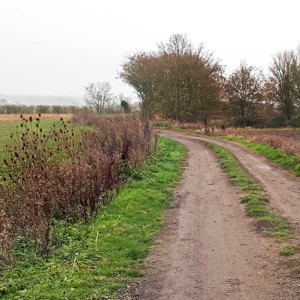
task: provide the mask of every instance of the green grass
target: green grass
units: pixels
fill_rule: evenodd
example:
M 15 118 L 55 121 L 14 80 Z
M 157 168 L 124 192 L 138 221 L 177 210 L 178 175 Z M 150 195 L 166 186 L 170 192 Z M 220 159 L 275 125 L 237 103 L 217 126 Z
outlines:
M 182 165 L 186 155 L 186 149 L 176 142 L 165 138 L 159 138 L 159 150 L 155 157 L 149 160 L 137 176 L 121 188 L 112 201 L 87 223 L 69 224 L 57 221 L 55 235 L 59 240 L 63 240 L 61 247 L 53 250 L 50 258 L 47 263 L 37 256 L 26 241 L 19 241 L 16 251 L 18 255 L 19 262 L 12 268 L 6 268 L 0 279 L 0 299 L 45 299 L 49 300 L 66 299 L 113 299 L 119 289 L 123 287 L 140 274 L 139 264 L 145 259 L 153 242 L 155 235 L 162 226 L 164 211 L 168 206 L 172 195 L 172 189 L 179 180 L 182 170 Z
M 10 149 L 12 145 L 15 146 L 20 147 L 20 135 L 24 132 L 24 128 L 20 128 L 21 122 L 0 122 L 0 177 L 8 172 L 7 168 L 4 167 L 3 162 L 4 159 L 9 159 L 10 156 L 6 146 L 8 144 Z M 56 128 L 60 128 L 62 125 L 60 121 L 44 120 L 46 121 L 40 121 L 38 131 L 41 127 L 44 133 L 46 133 L 54 129 L 53 125 L 55 124 Z M 91 130 L 91 127 L 75 123 L 68 124 L 68 129 L 73 129 L 76 131 L 86 131 Z M 36 122 L 34 119 L 33 122 L 28 122 L 28 128 L 31 130 L 36 131 Z
M 245 204 L 245 211 L 247 215 L 256 219 L 258 226 L 276 238 L 277 241 L 286 241 L 292 237 L 292 228 L 286 223 L 284 219 L 270 211 L 268 204 L 268 200 L 265 196 L 261 188 L 250 174 L 246 171 L 235 157 L 234 155 L 222 147 L 212 143 L 204 142 L 209 148 L 213 150 L 220 162 L 223 168 L 228 175 L 230 179 L 243 193 L 241 197 L 241 202 Z
M 298 252 L 299 249 L 297 247 L 293 246 L 292 246 L 288 245 L 290 246 L 286 246 L 281 249 L 279 254 L 281 255 L 279 256 L 291 256 L 295 254 L 297 252 Z
M 1 123 L 0 121 L 0 166 L 2 165 L 3 161 L 3 159 L 7 157 L 7 153 L 5 150 L 5 145 L 9 143 L 10 143 L 11 137 L 10 139 L 11 134 L 17 130 L 17 125 L 20 123 L 12 123 L 6 122 L 8 123 Z
M 236 142 L 245 146 L 255 152 L 264 156 L 268 159 L 293 173 L 300 178 L 300 156 L 295 155 L 286 153 L 279 149 L 265 144 L 259 143 L 252 141 L 243 139 L 238 137 L 230 136 L 226 136 L 221 138 L 231 141 Z
M 1 149 L 5 148 L 5 144 L 10 142 L 10 137 L 12 133 L 16 133 L 21 130 L 23 132 L 19 127 L 19 126 L 21 122 L 0 122 L 0 133 L 1 131 L 0 140 L 0 149 Z M 40 121 L 40 127 L 44 129 L 43 130 L 47 131 L 53 129 L 53 124 L 57 124 L 61 123 L 58 121 L 54 121 L 46 120 L 44 121 Z M 34 119 L 32 123 L 28 122 L 29 129 L 30 128 L 35 130 L 35 126 L 36 122 Z M 74 127 L 79 125 L 75 125 L 71 123 Z

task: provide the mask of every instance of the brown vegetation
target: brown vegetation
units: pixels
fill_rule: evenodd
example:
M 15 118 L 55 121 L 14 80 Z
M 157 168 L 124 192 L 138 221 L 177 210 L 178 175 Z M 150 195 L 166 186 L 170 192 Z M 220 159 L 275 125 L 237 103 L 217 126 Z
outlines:
M 59 125 L 53 124 L 53 129 L 44 132 L 40 125 L 40 118 L 35 119 L 22 117 L 18 132 L 11 135 L 11 143 L 5 147 L 10 155 L 4 160 L 5 172 L 0 183 L 0 264 L 11 264 L 14 259 L 12 248 L 17 238 L 32 242 L 40 253 L 47 257 L 56 240 L 53 219 L 61 219 L 71 222 L 81 218 L 87 220 L 89 216 L 93 215 L 100 206 L 108 200 L 108 191 L 116 187 L 130 175 L 135 167 L 139 166 L 144 159 L 150 154 L 152 149 L 150 131 L 137 119 L 121 117 L 106 119 L 100 119 L 96 116 L 84 112 L 84 114 L 75 116 L 73 120 L 94 126 L 93 130 L 82 131 L 71 129 L 68 123 L 62 117 Z

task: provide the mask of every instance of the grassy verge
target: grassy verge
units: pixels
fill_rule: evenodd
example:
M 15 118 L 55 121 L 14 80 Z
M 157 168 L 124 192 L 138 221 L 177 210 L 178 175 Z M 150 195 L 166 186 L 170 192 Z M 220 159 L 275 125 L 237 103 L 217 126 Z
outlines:
M 172 196 L 172 190 L 181 175 L 182 164 L 186 156 L 186 151 L 183 146 L 169 139 L 159 138 L 159 150 L 156 156 L 148 161 L 142 170 L 135 174 L 134 178 L 119 190 L 113 201 L 105 207 L 91 220 L 87 223 L 78 223 L 70 225 L 58 221 L 55 227 L 57 231 L 56 235 L 61 235 L 65 242 L 53 252 L 47 263 L 37 256 L 26 244 L 18 244 L 19 262 L 15 267 L 6 269 L 0 278 L 0 299 L 50 299 L 113 299 L 119 289 L 123 287 L 135 277 L 139 275 L 139 263 L 143 261 L 147 254 L 153 241 L 155 233 L 161 228 L 164 212 Z
M 245 204 L 245 211 L 247 215 L 256 219 L 258 228 L 259 228 L 273 236 L 279 242 L 285 242 L 284 248 L 280 253 L 280 255 L 293 255 L 296 251 L 296 247 L 288 244 L 291 239 L 293 234 L 292 229 L 283 218 L 270 211 L 268 204 L 268 200 L 265 196 L 262 190 L 253 177 L 249 175 L 239 162 L 234 155 L 222 147 L 212 143 L 204 142 L 209 148 L 213 150 L 231 181 L 242 191 L 241 202 Z
M 273 162 L 278 164 L 287 170 L 293 173 L 300 178 L 300 156 L 295 155 L 293 154 L 289 154 L 279 149 L 265 144 L 259 143 L 252 141 L 243 139 L 238 137 L 230 136 L 221 137 L 227 140 L 236 142 L 243 145 L 257 153 L 264 156 Z

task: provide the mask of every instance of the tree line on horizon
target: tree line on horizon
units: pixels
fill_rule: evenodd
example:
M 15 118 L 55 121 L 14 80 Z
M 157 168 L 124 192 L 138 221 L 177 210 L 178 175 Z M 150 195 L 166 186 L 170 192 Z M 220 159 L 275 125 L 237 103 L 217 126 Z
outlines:
M 142 117 L 148 120 L 157 114 L 165 118 L 182 122 L 202 122 L 206 127 L 211 119 L 218 119 L 226 125 L 241 126 L 279 127 L 284 126 L 300 126 L 300 49 L 282 51 L 273 56 L 267 75 L 261 69 L 243 62 L 229 75 L 225 75 L 225 68 L 218 59 L 214 58 L 212 53 L 204 49 L 203 44 L 195 48 L 185 34 L 173 34 L 165 43 L 161 42 L 156 51 L 148 52 L 138 52 L 129 56 L 121 66 L 120 77 L 125 82 L 135 89 L 140 101 Z

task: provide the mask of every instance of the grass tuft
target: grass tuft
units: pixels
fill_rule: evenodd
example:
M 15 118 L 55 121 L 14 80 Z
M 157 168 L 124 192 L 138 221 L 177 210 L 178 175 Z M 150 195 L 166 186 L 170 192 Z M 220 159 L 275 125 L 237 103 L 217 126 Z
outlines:
M 298 265 L 294 267 L 291 269 L 291 272 L 292 274 L 298 276 L 296 277 L 300 276 L 300 265 Z
M 284 247 L 280 250 L 279 255 L 282 256 L 291 256 L 295 254 L 295 253 L 299 251 L 298 247 L 289 245 Z

